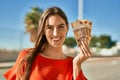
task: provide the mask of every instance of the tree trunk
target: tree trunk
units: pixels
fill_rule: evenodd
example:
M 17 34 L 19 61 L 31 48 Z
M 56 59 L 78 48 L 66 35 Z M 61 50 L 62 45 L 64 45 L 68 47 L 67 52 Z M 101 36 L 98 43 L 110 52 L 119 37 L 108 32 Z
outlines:
M 30 33 L 30 40 L 34 43 L 36 41 L 37 35 L 37 30 L 31 30 Z

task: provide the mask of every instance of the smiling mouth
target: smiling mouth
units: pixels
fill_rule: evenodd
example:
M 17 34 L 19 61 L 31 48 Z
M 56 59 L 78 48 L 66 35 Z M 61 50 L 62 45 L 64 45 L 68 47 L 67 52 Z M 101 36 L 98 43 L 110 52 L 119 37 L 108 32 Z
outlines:
M 60 41 L 61 39 L 61 37 L 56 37 L 58 38 L 52 38 L 53 41 Z

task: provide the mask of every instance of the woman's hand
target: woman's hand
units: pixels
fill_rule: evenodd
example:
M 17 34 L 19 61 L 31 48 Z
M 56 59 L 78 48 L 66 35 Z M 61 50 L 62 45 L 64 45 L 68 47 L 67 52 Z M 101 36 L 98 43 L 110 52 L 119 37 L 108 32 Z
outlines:
M 78 76 L 81 69 L 81 64 L 90 57 L 91 57 L 92 53 L 91 55 L 90 49 L 88 43 L 87 44 L 84 40 L 84 38 L 81 38 L 79 41 L 79 46 L 80 52 L 73 60 L 73 74 L 74 80 L 75 80 L 77 76 Z

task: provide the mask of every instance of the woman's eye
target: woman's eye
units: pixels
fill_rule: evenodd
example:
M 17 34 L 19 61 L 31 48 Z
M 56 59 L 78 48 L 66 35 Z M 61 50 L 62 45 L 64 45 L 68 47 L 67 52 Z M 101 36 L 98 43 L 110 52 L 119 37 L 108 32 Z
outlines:
M 52 27 L 51 26 L 47 26 L 47 29 L 52 29 Z
M 64 26 L 59 26 L 60 29 L 64 28 Z

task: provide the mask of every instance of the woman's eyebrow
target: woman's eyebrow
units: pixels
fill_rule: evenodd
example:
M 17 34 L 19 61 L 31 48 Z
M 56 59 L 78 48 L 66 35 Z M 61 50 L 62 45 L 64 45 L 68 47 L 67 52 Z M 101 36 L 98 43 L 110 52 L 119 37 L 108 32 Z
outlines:
M 57 26 L 62 26 L 66 25 L 62 23 Z
M 64 26 L 66 24 L 63 23 L 61 23 L 57 26 Z M 53 25 L 47 24 L 46 26 L 55 26 Z
M 45 26 L 54 26 L 52 25 L 46 24 L 48 25 Z

